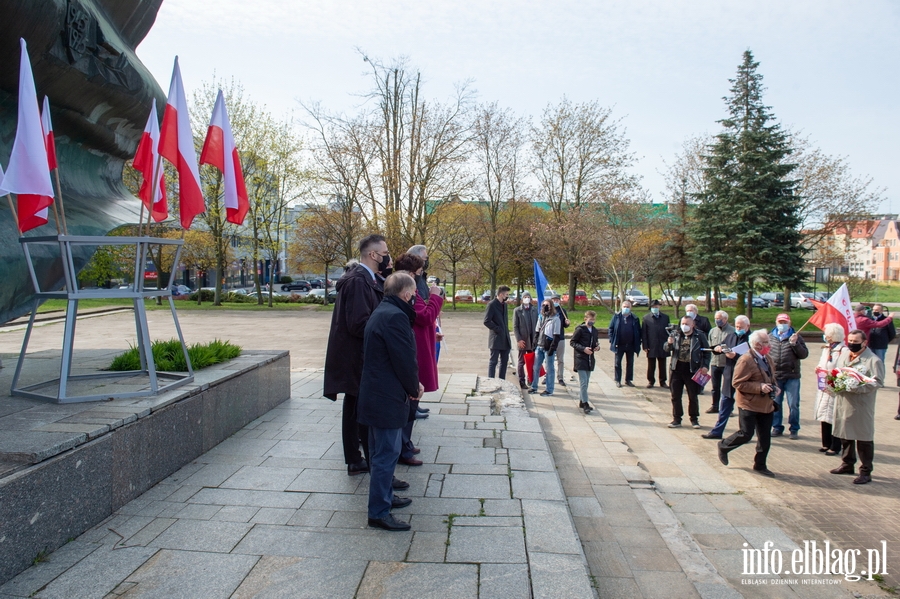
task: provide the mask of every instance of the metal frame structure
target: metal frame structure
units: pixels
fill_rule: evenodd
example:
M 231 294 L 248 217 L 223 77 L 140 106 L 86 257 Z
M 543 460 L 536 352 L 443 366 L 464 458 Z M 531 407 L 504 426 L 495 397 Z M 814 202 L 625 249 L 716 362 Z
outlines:
M 64 404 L 118 398 L 144 397 L 166 391 L 194 381 L 194 374 L 171 294 L 172 279 L 179 263 L 184 241 L 164 238 L 56 235 L 50 236 L 20 238 L 35 292 L 34 302 L 12 383 L 11 394 L 24 397 Z M 133 303 L 137 341 L 141 370 L 77 375 L 71 374 L 78 304 L 80 299 L 131 299 Z M 57 378 L 23 387 L 18 384 L 37 311 L 41 299 L 67 299 L 60 374 Z M 135 246 L 134 285 L 124 289 L 78 289 L 77 273 L 73 257 L 73 248 L 80 246 Z M 144 300 L 151 297 L 167 298 L 177 333 L 188 368 L 187 374 L 157 371 L 152 352 Z M 58 246 L 65 282 L 65 291 L 42 291 L 36 274 L 32 257 L 32 246 Z M 76 381 L 130 377 L 145 374 L 149 377 L 149 389 L 137 391 L 97 395 L 69 395 L 69 382 Z M 175 259 L 166 286 L 153 290 L 144 289 L 145 265 L 151 246 L 175 246 Z M 51 385 L 58 385 L 55 395 L 39 391 Z M 161 379 L 171 380 L 166 384 L 160 384 Z

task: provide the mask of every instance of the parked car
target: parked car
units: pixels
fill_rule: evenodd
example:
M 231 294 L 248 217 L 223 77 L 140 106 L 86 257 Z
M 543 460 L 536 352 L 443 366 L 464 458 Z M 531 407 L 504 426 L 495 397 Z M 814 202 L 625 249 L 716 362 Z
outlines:
M 454 296 L 454 300 L 457 302 L 469 302 L 474 303 L 474 298 L 470 290 L 457 290 Z
M 582 304 L 587 303 L 588 297 L 586 291 L 582 289 L 576 289 L 575 294 L 575 300 L 576 304 Z M 569 302 L 569 294 L 567 293 L 563 294 L 561 298 L 562 302 Z
M 825 291 L 820 291 L 822 292 L 816 292 L 813 294 L 815 298 L 819 301 L 827 301 L 830 297 L 832 295 Z
M 281 291 L 304 291 L 309 292 L 313 287 L 309 281 L 301 280 L 296 280 L 289 283 L 281 285 Z
M 596 290 L 592 295 L 593 299 L 598 300 L 604 303 L 612 303 L 614 298 L 611 291 L 607 290 Z
M 315 297 L 319 300 L 322 301 L 326 294 L 326 290 L 321 288 L 317 288 L 311 290 L 307 295 L 307 297 Z M 335 289 L 327 290 L 327 295 L 329 303 L 333 303 L 336 299 L 337 295 L 337 291 Z
M 667 305 L 673 305 L 680 300 L 681 304 L 683 305 L 688 302 L 694 301 L 694 299 L 691 295 L 687 294 L 682 295 L 681 290 L 674 290 L 668 289 L 664 290 L 663 297 L 659 298 L 659 300 Z
M 176 296 L 181 296 L 188 295 L 193 292 L 190 288 L 185 285 L 174 285 L 172 288 L 172 295 L 178 297 Z
M 792 308 L 803 309 L 814 309 L 814 306 L 809 298 L 816 299 L 812 293 L 804 292 L 796 292 L 791 294 L 790 303 Z
M 632 303 L 633 306 L 649 306 L 649 297 L 639 290 L 635 289 L 631 289 L 626 292 L 625 298 Z
M 492 295 L 490 290 L 485 290 L 482 294 L 480 298 L 480 301 L 486 303 L 488 302 L 492 299 Z
M 759 295 L 759 297 L 766 301 L 769 307 L 782 307 L 784 304 L 784 294 L 775 292 L 766 292 Z
M 758 296 L 753 296 L 752 303 L 753 307 L 765 308 L 769 307 L 768 302 L 760 297 Z M 737 301 L 738 297 L 737 292 L 733 292 L 724 298 L 726 299 L 724 300 Z M 746 294 L 745 295 L 745 302 L 747 301 Z

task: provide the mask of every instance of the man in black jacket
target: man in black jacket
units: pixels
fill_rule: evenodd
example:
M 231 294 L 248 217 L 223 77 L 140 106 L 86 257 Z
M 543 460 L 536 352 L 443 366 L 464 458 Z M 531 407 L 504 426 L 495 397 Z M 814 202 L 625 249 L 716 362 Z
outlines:
M 652 300 L 650 308 L 650 312 L 643 317 L 642 321 L 641 342 L 648 360 L 647 374 L 648 388 L 652 388 L 656 384 L 655 375 L 658 368 L 660 387 L 667 388 L 667 370 L 666 363 L 667 353 L 662 349 L 669 335 L 665 328 L 670 324 L 670 317 L 660 309 L 661 304 L 659 300 Z
M 673 409 L 673 421 L 668 425 L 671 429 L 680 427 L 684 412 L 682 398 L 684 389 L 687 388 L 689 400 L 689 417 L 693 428 L 699 428 L 699 414 L 698 391 L 700 387 L 692 378 L 698 370 L 707 375 L 711 356 L 709 351 L 709 345 L 706 335 L 694 326 L 695 320 L 687 315 L 681 319 L 680 330 L 668 338 L 664 350 L 671 353 L 670 374 L 670 386 Z
M 368 472 L 368 432 L 357 421 L 357 401 L 363 365 L 363 348 L 365 327 L 370 316 L 383 299 L 382 278 L 376 275 L 385 270 L 391 261 L 385 238 L 378 234 L 365 237 L 359 244 L 360 258 L 358 264 L 346 272 L 336 284 L 337 293 L 326 352 L 324 379 L 324 396 L 334 401 L 339 393 L 343 393 L 342 434 L 344 458 L 351 476 Z M 359 452 L 362 443 L 363 455 Z
M 608 336 L 610 343 L 610 350 L 615 353 L 615 359 L 614 374 L 616 386 L 622 387 L 622 360 L 624 356 L 626 362 L 625 379 L 625 385 L 633 387 L 633 364 L 634 356 L 640 353 L 641 345 L 641 326 L 635 316 L 631 313 L 632 305 L 631 301 L 625 300 L 622 304 L 621 310 L 612 317 L 608 330 Z
M 412 327 L 416 314 L 410 302 L 415 301 L 416 283 L 410 275 L 400 272 L 389 275 L 384 284 L 384 299 L 372 313 L 365 327 L 364 360 L 358 402 L 359 423 L 368 427 L 370 455 L 370 480 L 368 510 L 368 525 L 393 531 L 410 530 L 410 525 L 393 517 L 391 509 L 406 507 L 412 500 L 394 496 L 392 485 L 394 471 L 400 455 L 403 426 L 407 423 L 410 411 L 410 399 L 419 399 L 423 393 L 423 387 L 419 382 L 415 339 Z
M 511 346 L 509 331 L 506 301 L 510 290 L 508 286 L 503 285 L 497 288 L 497 297 L 487 304 L 484 319 L 484 326 L 490 329 L 488 343 L 490 353 L 488 377 L 494 378 L 499 358 L 500 364 L 499 378 L 505 379 Z
M 590 414 L 593 409 L 588 399 L 588 390 L 590 375 L 595 366 L 595 359 L 594 352 L 599 349 L 599 343 L 598 332 L 595 326 L 596 312 L 589 310 L 585 312 L 584 323 L 576 327 L 570 343 L 574 350 L 574 360 L 573 369 L 579 374 L 580 398 L 579 406 L 586 414 Z
M 539 309 L 533 303 L 529 292 L 522 292 L 521 305 L 514 309 L 514 334 L 517 342 L 518 356 L 517 371 L 520 387 L 524 389 L 528 388 L 528 380 L 531 376 L 530 372 L 526 374 L 525 369 L 525 354 L 535 351 L 534 341 Z
M 867 347 L 875 353 L 886 365 L 887 348 L 896 336 L 896 331 L 892 317 L 885 315 L 883 305 L 879 304 L 874 304 L 872 308 L 872 318 L 877 323 L 889 318 L 891 322 L 883 328 L 872 328 L 868 334 L 868 342 Z

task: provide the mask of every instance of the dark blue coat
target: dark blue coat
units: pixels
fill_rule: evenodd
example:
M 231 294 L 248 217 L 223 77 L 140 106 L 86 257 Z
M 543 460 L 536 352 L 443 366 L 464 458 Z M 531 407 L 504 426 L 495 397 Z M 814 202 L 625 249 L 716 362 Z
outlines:
M 418 395 L 419 382 L 415 339 L 411 322 L 415 314 L 413 308 L 395 296 L 385 297 L 372 313 L 365 327 L 364 358 L 357 409 L 358 420 L 361 424 L 390 429 L 401 428 L 407 423 L 409 415 L 409 397 Z
M 619 351 L 631 351 L 636 354 L 641 351 L 641 327 L 636 316 L 632 313 L 628 319 L 620 312 L 615 314 L 611 320 L 608 333 L 610 344 L 610 350 L 614 352 Z M 620 347 L 620 335 L 622 327 L 630 325 L 632 328 L 632 341 L 630 347 Z M 630 320 L 630 324 L 626 322 Z

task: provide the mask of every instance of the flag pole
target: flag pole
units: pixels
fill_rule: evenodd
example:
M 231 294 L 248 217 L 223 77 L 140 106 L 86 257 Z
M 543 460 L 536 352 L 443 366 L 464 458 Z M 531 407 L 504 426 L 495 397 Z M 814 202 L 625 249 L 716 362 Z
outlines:
M 162 156 L 158 154 L 156 164 L 153 169 L 152 174 L 153 179 L 151 183 L 151 194 L 148 209 L 147 236 L 150 236 L 151 230 L 152 210 L 156 200 L 156 193 L 158 190 L 159 175 L 161 174 L 162 162 Z M 142 214 L 143 212 L 143 201 L 142 203 Z
M 18 216 L 12 199 L 10 194 L 7 192 L 6 197 L 7 199 L 16 224 L 17 230 L 21 232 L 21 228 L 20 228 Z
M 59 175 L 58 166 L 54 171 L 59 197 L 59 210 L 62 216 L 62 227 L 64 234 L 68 235 L 66 218 L 65 215 L 63 199 Z M 54 210 L 58 222 L 59 216 L 56 210 L 56 206 L 54 202 Z M 59 229 L 59 225 L 57 221 L 57 226 Z
M 815 315 L 815 311 L 811 317 L 799 328 L 796 332 L 798 334 L 809 324 L 814 317 Z

